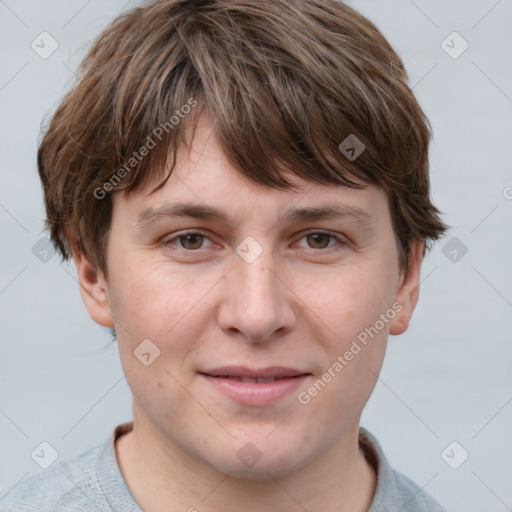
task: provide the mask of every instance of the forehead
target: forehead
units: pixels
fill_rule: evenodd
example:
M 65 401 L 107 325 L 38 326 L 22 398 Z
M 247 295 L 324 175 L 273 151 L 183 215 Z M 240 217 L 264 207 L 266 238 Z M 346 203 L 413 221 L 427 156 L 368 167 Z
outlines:
M 337 184 L 325 185 L 305 180 L 283 168 L 282 174 L 293 185 L 293 189 L 277 189 L 254 182 L 233 167 L 223 153 L 222 148 L 214 134 L 210 118 L 203 114 L 198 121 L 193 136 L 189 128 L 184 143 L 178 149 L 175 166 L 168 180 L 162 187 L 157 189 L 146 187 L 139 192 L 114 194 L 115 209 L 129 209 L 134 222 L 141 223 L 154 220 L 156 216 L 188 216 L 207 219 L 215 217 L 225 223 L 256 215 L 262 216 L 271 214 L 280 218 L 286 216 L 291 220 L 311 220 L 336 217 L 368 224 L 374 223 L 388 205 L 387 198 L 383 190 L 372 184 L 362 184 L 364 188 L 356 189 Z

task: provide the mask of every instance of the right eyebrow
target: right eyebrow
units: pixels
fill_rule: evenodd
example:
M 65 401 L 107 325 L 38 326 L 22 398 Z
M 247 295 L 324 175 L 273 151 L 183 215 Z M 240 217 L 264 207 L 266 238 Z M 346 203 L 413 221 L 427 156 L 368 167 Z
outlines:
M 137 218 L 136 225 L 142 226 L 147 225 L 157 220 L 164 218 L 189 217 L 208 220 L 216 218 L 224 223 L 229 223 L 229 217 L 222 211 L 214 207 L 208 207 L 204 205 L 191 203 L 180 203 L 170 204 L 166 203 L 157 207 L 150 207 L 142 211 Z

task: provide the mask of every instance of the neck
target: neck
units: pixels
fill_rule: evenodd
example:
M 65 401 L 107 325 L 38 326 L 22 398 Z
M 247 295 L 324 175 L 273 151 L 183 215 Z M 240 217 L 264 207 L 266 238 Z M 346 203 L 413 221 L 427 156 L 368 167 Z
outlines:
M 286 512 L 311 511 L 366 512 L 370 506 L 376 485 L 375 471 L 370 467 L 358 445 L 358 426 L 356 425 L 328 450 L 309 464 L 284 477 L 276 478 L 269 473 L 268 479 L 244 479 L 226 475 L 181 449 L 155 429 L 135 418 L 133 430 L 120 437 L 116 444 L 117 460 L 127 485 L 140 507 L 147 512 L 192 512 L 239 511 L 241 503 L 246 512 L 265 512 L 269 510 L 278 510 Z

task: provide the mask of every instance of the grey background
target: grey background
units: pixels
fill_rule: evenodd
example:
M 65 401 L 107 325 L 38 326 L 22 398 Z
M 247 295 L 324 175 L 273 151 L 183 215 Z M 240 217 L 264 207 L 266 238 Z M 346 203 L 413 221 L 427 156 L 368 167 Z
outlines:
M 512 209 L 512 29 L 512 2 L 508 0 L 434 0 L 353 0 L 350 4 L 374 21 L 404 60 L 415 92 L 432 124 L 435 138 L 431 148 L 432 196 L 452 230 L 427 257 L 423 264 L 420 300 L 408 332 L 390 337 L 388 353 L 378 385 L 363 415 L 362 424 L 377 436 L 392 464 L 437 498 L 450 511 L 512 511 L 512 380 L 510 368 L 512 361 L 512 254 L 511 233 Z M 0 217 L 2 240 L 0 275 L 0 498 L 27 476 L 43 471 L 29 456 L 42 441 L 48 441 L 64 459 L 103 441 L 115 425 L 131 418 L 131 397 L 109 332 L 90 321 L 80 297 L 73 264 L 61 264 L 55 255 L 44 264 L 32 250 L 44 238 L 42 196 L 35 163 L 41 121 L 55 110 L 89 44 L 112 17 L 135 3 L 115 0 L 41 1 L 0 1 L 0 138 L 1 158 Z M 43 31 L 49 32 L 60 47 L 45 60 L 31 49 L 31 42 Z M 469 458 L 457 469 L 450 468 L 440 454 L 454 440 L 469 453 Z M 455 60 L 440 45 L 455 30 L 469 43 L 469 48 Z M 452 464 L 460 461 L 461 447 L 447 453 Z M 461 48 L 460 41 L 447 39 L 453 53 Z M 461 243 L 468 249 L 462 257 Z

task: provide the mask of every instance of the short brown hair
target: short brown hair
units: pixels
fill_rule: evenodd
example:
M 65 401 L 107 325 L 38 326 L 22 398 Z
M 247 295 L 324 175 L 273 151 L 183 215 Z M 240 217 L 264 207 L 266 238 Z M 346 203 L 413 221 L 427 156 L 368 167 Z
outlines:
M 283 168 L 310 182 L 361 188 L 360 182 L 377 184 L 387 192 L 401 269 L 408 269 L 408 252 L 412 239 L 437 240 L 447 230 L 430 198 L 428 150 L 432 128 L 408 85 L 404 64 L 378 29 L 367 19 L 339 0 L 159 0 L 130 10 L 114 20 L 97 39 L 80 66 L 76 82 L 54 114 L 38 149 L 38 168 L 43 185 L 50 237 L 65 260 L 70 256 L 69 230 L 74 233 L 79 248 L 106 273 L 105 249 L 112 216 L 111 194 L 119 190 L 136 191 L 147 185 L 162 186 L 169 177 L 186 124 L 195 123 L 203 109 L 211 115 L 215 133 L 228 160 L 241 173 L 258 184 L 281 189 L 293 188 L 280 172 Z M 351 134 L 364 144 L 364 151 L 354 160 L 338 148 Z M 144 158 L 133 157 L 145 146 Z M 155 145 L 148 152 L 150 138 Z

